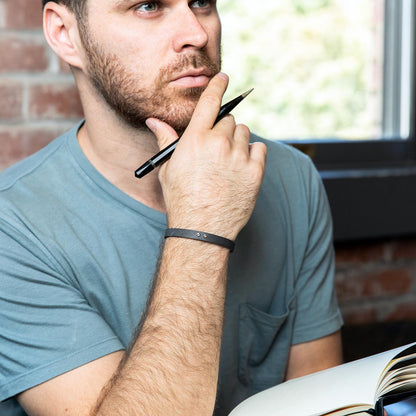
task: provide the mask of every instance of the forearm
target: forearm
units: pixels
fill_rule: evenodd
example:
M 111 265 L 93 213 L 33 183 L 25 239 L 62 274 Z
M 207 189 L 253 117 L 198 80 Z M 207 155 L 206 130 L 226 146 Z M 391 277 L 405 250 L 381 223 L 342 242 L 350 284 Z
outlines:
M 334 333 L 316 340 L 295 345 L 291 347 L 289 357 L 286 375 L 287 380 L 299 377 L 319 371 L 342 364 L 342 345 L 340 331 Z
M 223 321 L 226 276 L 228 253 L 226 249 L 206 243 L 174 238 L 166 240 L 152 298 L 149 304 L 146 318 L 140 326 L 140 331 L 116 374 L 104 390 L 94 415 L 135 415 L 140 414 L 148 416 L 165 414 L 174 415 L 211 415 L 214 408 L 216 392 Z

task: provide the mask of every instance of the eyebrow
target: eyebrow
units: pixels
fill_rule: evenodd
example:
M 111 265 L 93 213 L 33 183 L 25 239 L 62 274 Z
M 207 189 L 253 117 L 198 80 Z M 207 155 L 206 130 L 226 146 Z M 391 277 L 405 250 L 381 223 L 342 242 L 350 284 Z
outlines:
M 112 7 L 116 10 L 122 10 L 127 8 L 133 5 L 135 1 L 137 2 L 137 0 L 114 0 L 113 2 L 113 6 Z
M 133 3 L 134 0 L 115 0 L 114 3 L 115 6 L 117 7 L 126 5 L 130 3 Z

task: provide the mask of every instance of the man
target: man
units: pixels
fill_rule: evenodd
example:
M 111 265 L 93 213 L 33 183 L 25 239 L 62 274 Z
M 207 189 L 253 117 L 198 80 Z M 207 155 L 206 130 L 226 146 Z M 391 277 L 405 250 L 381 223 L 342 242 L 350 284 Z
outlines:
M 166 0 L 142 3 L 130 0 L 65 0 L 44 3 L 44 31 L 51 48 L 71 66 L 84 107 L 85 121 L 35 155 L 0 175 L 0 400 L 4 400 L 4 414 L 41 416 L 58 415 L 225 415 L 245 397 L 282 381 L 340 363 L 340 319 L 333 288 L 333 259 L 328 205 L 317 174 L 306 157 L 283 145 L 269 143 L 266 166 L 266 145 L 260 140 L 249 145 L 250 131 L 229 116 L 214 125 L 229 78 L 220 71 L 220 22 L 214 0 Z M 170 161 L 139 181 L 133 176 L 135 168 L 184 133 Z M 191 229 L 237 242 L 234 254 L 222 245 L 175 236 L 167 238 L 161 246 L 166 228 Z

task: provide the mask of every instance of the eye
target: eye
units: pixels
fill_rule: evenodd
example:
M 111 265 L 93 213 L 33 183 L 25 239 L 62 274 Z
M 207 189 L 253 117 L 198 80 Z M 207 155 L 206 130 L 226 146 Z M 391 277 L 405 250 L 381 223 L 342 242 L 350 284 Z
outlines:
M 211 4 L 209 0 L 195 0 L 190 3 L 191 8 L 192 7 L 197 8 L 205 8 L 209 6 Z
M 147 3 L 142 3 L 139 5 L 135 7 L 135 10 L 139 12 L 144 12 L 148 13 L 150 12 L 154 12 L 158 11 L 159 7 L 158 3 L 156 2 L 145 2 Z

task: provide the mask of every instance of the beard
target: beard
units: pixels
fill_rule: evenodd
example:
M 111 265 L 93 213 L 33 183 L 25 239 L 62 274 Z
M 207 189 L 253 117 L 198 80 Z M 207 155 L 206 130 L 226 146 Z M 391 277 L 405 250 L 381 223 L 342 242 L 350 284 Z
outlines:
M 81 31 L 81 37 L 88 60 L 88 73 L 92 84 L 108 105 L 119 117 L 131 127 L 141 129 L 146 129 L 145 120 L 153 117 L 165 122 L 175 129 L 179 136 L 186 129 L 196 105 L 204 89 L 203 87 L 180 89 L 169 87 L 169 81 L 176 75 L 187 69 L 206 67 L 212 75 L 219 73 L 221 64 L 219 57 L 217 61 L 212 60 L 204 50 L 200 50 L 191 54 L 179 55 L 176 61 L 160 68 L 152 87 L 141 87 L 141 81 L 138 75 L 125 67 L 114 53 L 105 52 L 101 46 L 96 43 L 86 29 Z M 220 57 L 220 50 L 217 55 Z

